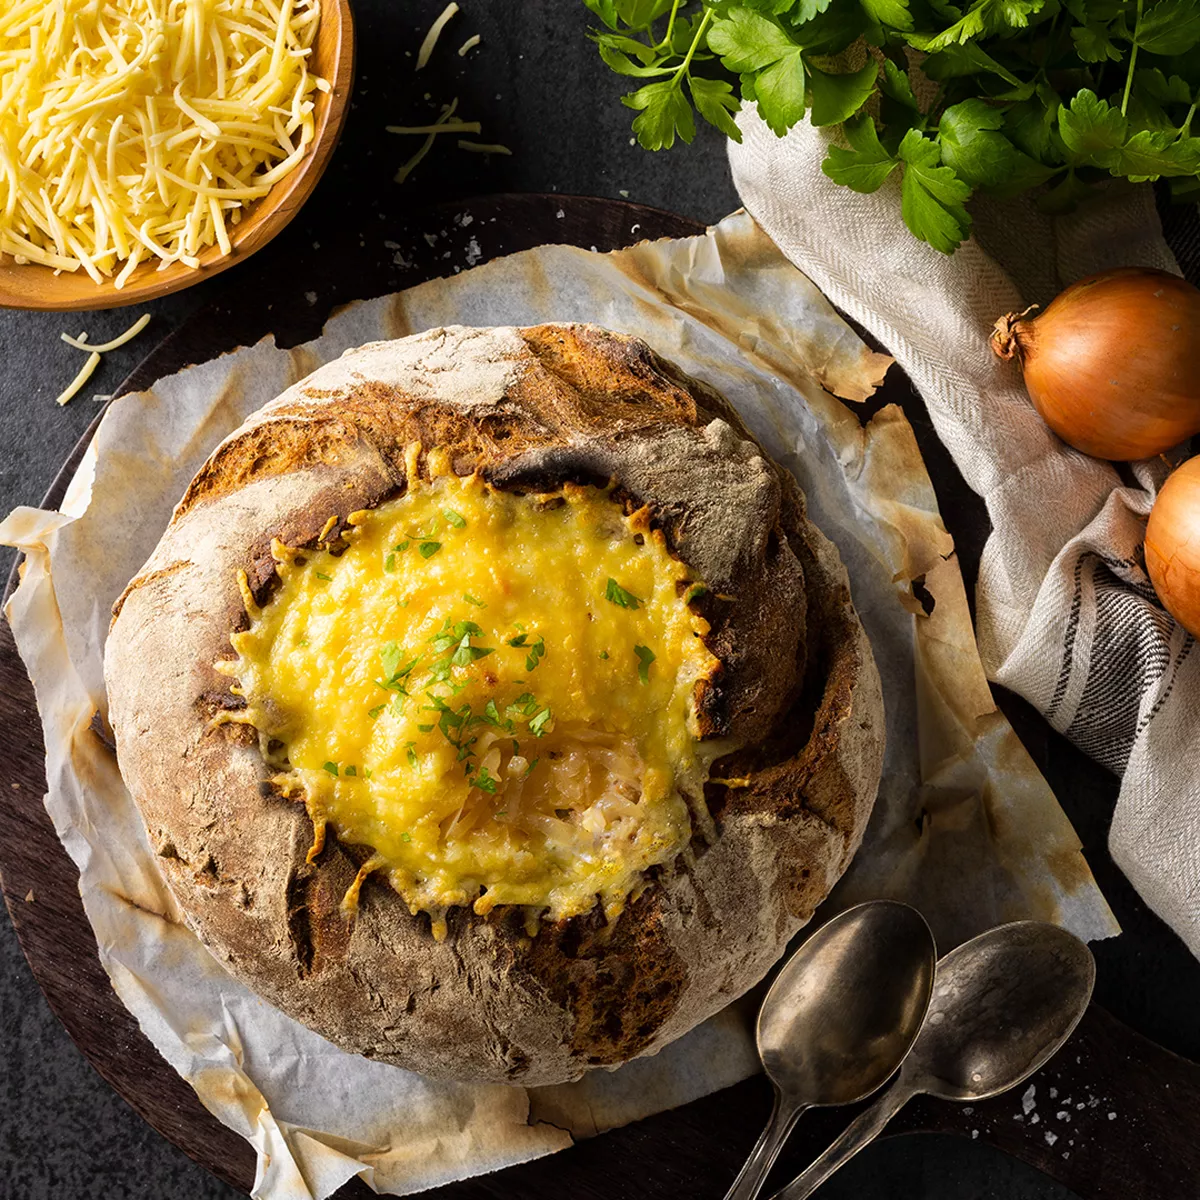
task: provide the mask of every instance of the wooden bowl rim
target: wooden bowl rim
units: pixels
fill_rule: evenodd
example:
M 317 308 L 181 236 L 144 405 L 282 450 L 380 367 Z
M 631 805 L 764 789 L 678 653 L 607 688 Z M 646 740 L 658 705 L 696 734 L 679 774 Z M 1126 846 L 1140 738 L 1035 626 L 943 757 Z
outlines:
M 247 259 L 274 238 L 296 216 L 325 171 L 340 138 L 350 106 L 355 56 L 355 28 L 349 0 L 325 0 L 320 20 L 336 25 L 327 76 L 331 91 L 316 93 L 314 139 L 301 162 L 250 210 L 250 215 L 230 232 L 231 252 L 223 256 L 218 245 L 207 248 L 199 257 L 201 266 L 192 268 L 178 262 L 160 271 L 153 261 L 139 266 L 121 290 L 110 279 L 98 285 L 83 270 L 55 275 L 53 269 L 39 264 L 18 264 L 0 255 L 0 308 L 34 311 L 97 311 L 119 308 L 155 300 L 208 279 Z

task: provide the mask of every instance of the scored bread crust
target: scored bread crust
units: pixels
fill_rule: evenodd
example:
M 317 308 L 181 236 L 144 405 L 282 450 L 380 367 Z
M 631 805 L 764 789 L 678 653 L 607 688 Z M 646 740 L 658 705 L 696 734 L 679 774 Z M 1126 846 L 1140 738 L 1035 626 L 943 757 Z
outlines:
M 117 602 L 105 656 L 110 718 L 123 776 L 144 818 L 161 869 L 198 936 L 230 972 L 285 1012 L 345 1049 L 441 1078 L 550 1085 L 657 1051 L 760 981 L 844 871 L 861 841 L 879 781 L 885 731 L 879 679 L 835 549 L 806 518 L 803 496 L 791 475 L 769 459 L 722 396 L 660 358 L 640 340 L 585 325 L 548 325 L 525 329 L 453 327 L 353 350 L 287 390 L 221 443 L 194 479 L 156 550 Z M 722 664 L 696 703 L 702 732 L 741 746 L 715 764 L 704 795 L 716 836 L 697 827 L 688 851 L 661 869 L 611 926 L 597 910 L 527 933 L 519 911 L 451 909 L 445 941 L 435 941 L 427 914 L 414 915 L 383 877 L 367 876 L 353 917 L 341 904 L 369 850 L 331 837 L 310 865 L 313 827 L 303 804 L 276 795 L 252 729 L 212 719 L 239 702 L 215 662 L 234 657 L 228 637 L 246 622 L 238 571 L 261 597 L 273 583 L 272 538 L 294 547 L 314 544 L 330 522 L 396 495 L 407 487 L 405 450 L 414 443 L 445 452 L 456 474 L 479 471 L 493 486 L 521 491 L 551 491 L 565 481 L 609 483 L 629 510 L 646 505 L 668 545 L 710 589 L 696 604 L 712 627 L 705 641 Z

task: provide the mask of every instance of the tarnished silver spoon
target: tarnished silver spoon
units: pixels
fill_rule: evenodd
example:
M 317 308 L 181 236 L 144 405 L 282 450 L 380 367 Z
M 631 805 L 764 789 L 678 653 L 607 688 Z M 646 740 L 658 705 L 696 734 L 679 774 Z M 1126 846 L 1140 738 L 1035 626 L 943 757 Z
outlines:
M 725 1200 L 753 1200 L 797 1119 L 809 1107 L 849 1104 L 867 1097 L 890 1077 L 907 1054 L 922 1023 L 932 990 L 936 957 L 933 938 L 924 919 L 910 906 L 890 901 L 873 901 L 848 909 L 817 930 L 789 959 L 767 993 L 757 1023 L 758 1048 L 767 1074 L 775 1088 L 775 1105 L 769 1122 Z
M 1034 922 L 1021 922 L 997 927 L 955 949 L 938 963 L 934 990 L 925 1021 L 895 1084 L 874 1104 L 854 1120 L 843 1133 L 809 1168 L 774 1196 L 771 1200 L 805 1200 L 831 1175 L 881 1133 L 890 1119 L 915 1095 L 925 1093 L 942 1099 L 965 1102 L 985 1099 L 1016 1087 L 1043 1065 L 1066 1041 L 1086 1010 L 1095 982 L 1095 963 L 1086 944 L 1056 926 Z

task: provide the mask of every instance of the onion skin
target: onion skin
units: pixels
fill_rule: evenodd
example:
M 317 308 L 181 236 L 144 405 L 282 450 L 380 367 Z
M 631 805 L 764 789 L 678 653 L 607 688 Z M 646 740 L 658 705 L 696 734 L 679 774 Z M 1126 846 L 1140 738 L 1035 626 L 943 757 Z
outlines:
M 1194 636 L 1200 637 L 1200 456 L 1186 462 L 1170 475 L 1158 495 L 1148 521 L 1145 542 L 1145 555 L 1147 571 L 1161 601 L 1174 618 Z
M 1019 360 L 1031 401 L 1051 429 L 1068 444 L 1089 455 L 1113 461 L 1131 461 L 1159 455 L 1200 432 L 1200 290 L 1173 274 L 1145 268 L 1119 268 L 1085 278 L 1067 288 L 1036 318 L 1011 312 L 997 321 L 990 341 L 998 357 Z

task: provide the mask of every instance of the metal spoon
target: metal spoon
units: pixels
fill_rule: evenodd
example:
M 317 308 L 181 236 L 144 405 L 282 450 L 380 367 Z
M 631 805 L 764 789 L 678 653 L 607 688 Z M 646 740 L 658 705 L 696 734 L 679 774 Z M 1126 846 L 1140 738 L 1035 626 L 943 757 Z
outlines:
M 920 1027 L 932 992 L 936 953 L 930 929 L 916 910 L 893 901 L 873 901 L 848 909 L 822 926 L 792 955 L 768 991 L 757 1022 L 758 1048 L 767 1074 L 776 1089 L 771 1119 L 725 1200 L 753 1200 L 797 1119 L 808 1107 L 850 1104 L 867 1096 L 883 1084 L 908 1053 Z
M 1056 926 L 1034 922 L 1021 922 L 998 927 L 958 947 L 938 962 L 935 986 L 926 1020 L 894 1086 L 856 1119 L 813 1164 L 771 1200 L 803 1200 L 871 1141 L 911 1097 L 923 1093 L 947 1100 L 978 1101 L 1014 1088 L 1041 1067 L 1066 1041 L 1086 1010 L 1095 982 L 1095 963 L 1086 944 Z

